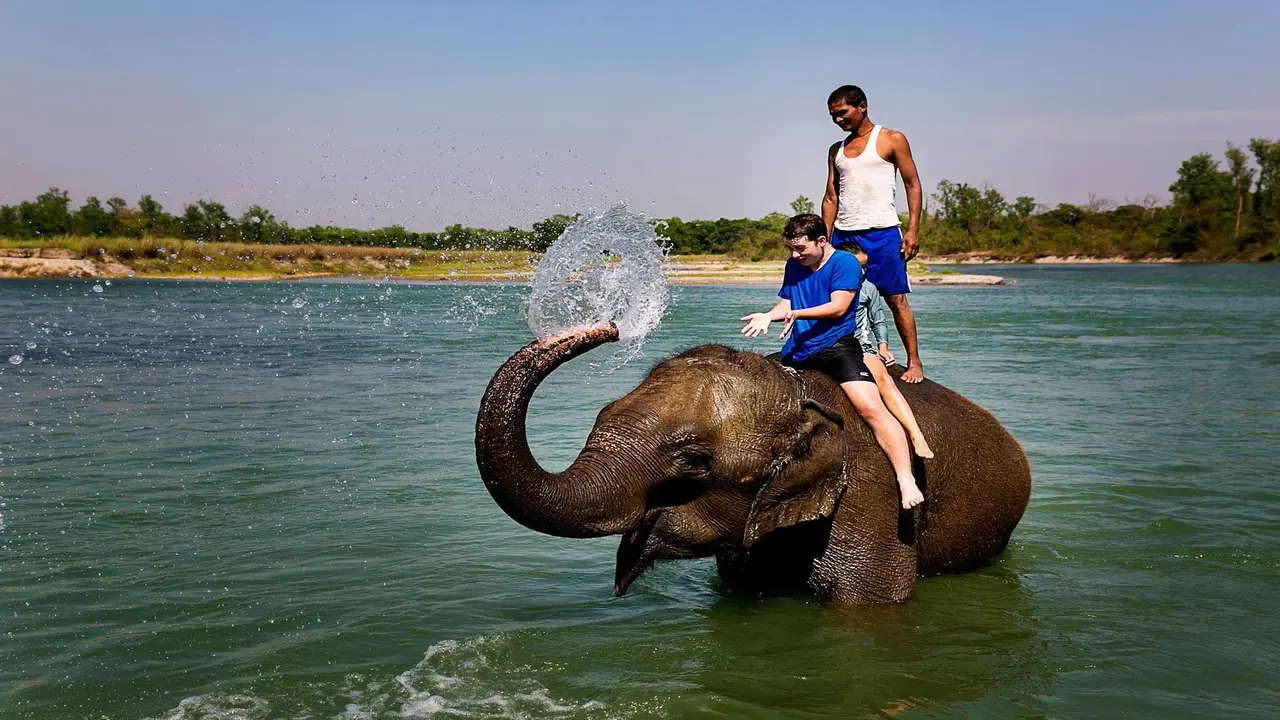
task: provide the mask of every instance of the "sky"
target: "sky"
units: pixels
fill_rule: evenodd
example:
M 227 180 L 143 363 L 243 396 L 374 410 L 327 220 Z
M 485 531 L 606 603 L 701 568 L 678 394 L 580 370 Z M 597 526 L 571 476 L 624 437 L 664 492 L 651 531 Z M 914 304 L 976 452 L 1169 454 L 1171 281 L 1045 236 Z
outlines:
M 198 197 L 224 202 L 235 214 L 258 202 L 294 226 L 326 224 L 365 228 L 395 224 L 430 232 L 456 222 L 479 227 L 525 227 L 548 214 L 600 209 L 620 200 L 652 217 L 753 217 L 784 210 L 798 194 L 819 200 L 825 183 L 825 149 L 842 136 L 826 114 L 825 98 L 837 85 L 855 83 L 867 91 L 871 119 L 907 134 L 927 194 L 939 180 L 992 185 L 1010 198 L 1027 194 L 1044 203 L 1165 199 L 1182 159 L 1257 137 L 1280 138 L 1280 2 L 954 2 L 564 1 L 140 1 L 86 2 L 0 0 L 0 205 L 30 199 L 51 185 L 68 189 L 73 198 L 152 195 L 174 213 Z

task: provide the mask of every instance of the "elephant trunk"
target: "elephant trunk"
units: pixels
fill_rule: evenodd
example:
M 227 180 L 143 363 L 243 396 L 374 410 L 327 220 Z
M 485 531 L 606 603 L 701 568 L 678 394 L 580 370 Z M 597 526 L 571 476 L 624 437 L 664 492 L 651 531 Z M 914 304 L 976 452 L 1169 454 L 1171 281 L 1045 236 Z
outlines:
M 527 409 L 536 387 L 560 365 L 604 343 L 618 340 L 618 329 L 611 325 L 577 329 L 526 345 L 504 363 L 491 380 L 481 402 L 477 417 L 475 441 L 477 462 L 482 480 L 496 503 L 513 519 L 532 530 L 563 537 L 594 537 L 625 532 L 638 525 L 644 515 L 643 487 L 634 493 L 620 483 L 614 467 L 618 459 L 585 448 L 569 468 L 560 473 L 548 473 L 537 462 L 529 447 L 526 432 Z

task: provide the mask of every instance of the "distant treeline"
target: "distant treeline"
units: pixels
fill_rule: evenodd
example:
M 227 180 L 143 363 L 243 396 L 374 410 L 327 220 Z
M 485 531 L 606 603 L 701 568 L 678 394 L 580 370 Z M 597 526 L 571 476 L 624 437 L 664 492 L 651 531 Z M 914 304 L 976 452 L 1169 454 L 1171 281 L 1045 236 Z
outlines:
M 1013 259 L 1051 255 L 1125 256 L 1134 258 L 1164 256 L 1204 259 L 1275 260 L 1280 254 L 1280 140 L 1253 139 L 1246 150 L 1229 144 L 1225 153 L 1226 169 L 1211 154 L 1196 154 L 1182 163 L 1167 206 L 1158 204 L 1154 196 L 1120 203 L 1091 196 L 1086 205 L 1061 204 L 1051 208 L 1024 196 L 1010 201 L 994 188 L 941 180 L 927 202 L 921 225 L 921 243 L 925 254 L 983 253 Z M 144 195 L 134 208 L 121 198 L 88 198 L 80 208 L 71 210 L 68 192 L 52 187 L 32 201 L 0 207 L 0 237 L 35 239 L 66 235 L 101 237 L 174 237 L 207 242 L 402 247 L 442 250 L 484 249 L 544 251 L 576 217 L 558 214 L 535 223 L 528 229 L 493 230 L 452 225 L 441 232 L 412 232 L 399 225 L 364 231 L 323 225 L 296 229 L 256 204 L 235 219 L 221 202 L 202 200 L 186 205 L 181 215 L 170 215 L 151 195 Z M 727 254 L 746 261 L 786 256 L 777 238 L 788 215 L 773 212 L 759 219 L 684 220 L 672 218 L 653 221 L 676 255 Z M 813 211 L 813 202 L 803 196 L 790 203 L 793 213 Z
M 440 232 L 412 232 L 399 225 L 370 230 L 361 230 L 318 225 L 296 229 L 260 205 L 252 205 L 236 219 L 221 202 L 202 200 L 186 205 L 181 215 L 171 215 L 150 195 L 143 195 L 135 208 L 119 197 L 108 198 L 105 207 L 98 197 L 89 197 L 80 208 L 72 211 L 68 192 L 54 187 L 32 200 L 13 206 L 0 206 L 0 237 L 28 239 L 66 235 L 137 238 L 145 237 L 174 238 L 208 242 L 235 242 L 255 244 L 306 244 L 418 248 L 446 250 L 483 249 L 544 251 L 576 217 L 558 214 L 535 223 L 530 231 L 512 227 L 502 230 L 471 228 L 456 224 Z
M 1025 196 L 1008 202 L 996 189 L 940 181 L 922 222 L 921 241 L 928 254 L 982 252 L 1011 257 L 1032 257 L 1053 254 L 1142 257 L 1169 256 L 1209 260 L 1275 260 L 1280 254 L 1280 141 L 1252 139 L 1246 151 L 1229 143 L 1225 153 L 1226 169 L 1209 153 L 1196 154 L 1183 162 L 1170 189 L 1171 203 L 1159 206 L 1154 196 L 1121 203 L 1091 196 L 1087 205 L 1060 204 L 1050 209 Z

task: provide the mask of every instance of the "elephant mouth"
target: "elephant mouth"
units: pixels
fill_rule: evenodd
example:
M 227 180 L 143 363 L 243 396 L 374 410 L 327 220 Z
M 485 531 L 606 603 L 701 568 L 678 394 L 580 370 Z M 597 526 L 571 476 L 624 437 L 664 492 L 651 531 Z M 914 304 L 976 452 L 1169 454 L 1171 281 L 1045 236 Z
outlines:
M 648 512 L 639 527 L 622 535 L 616 558 L 615 581 L 613 594 L 616 598 L 624 595 L 634 581 L 640 577 L 653 562 L 655 548 L 650 546 L 650 539 L 654 528 L 664 509 L 656 509 Z

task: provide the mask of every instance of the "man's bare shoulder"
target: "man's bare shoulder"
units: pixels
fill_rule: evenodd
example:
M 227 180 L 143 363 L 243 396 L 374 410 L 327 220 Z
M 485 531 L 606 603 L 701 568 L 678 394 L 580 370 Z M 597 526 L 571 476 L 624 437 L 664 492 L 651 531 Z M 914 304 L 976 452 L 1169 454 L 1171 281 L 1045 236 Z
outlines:
M 905 134 L 898 130 L 883 127 L 880 135 L 896 145 L 900 143 L 905 144 L 907 141 Z
M 843 148 L 844 142 L 843 140 L 834 143 L 829 147 L 828 152 L 829 156 L 834 156 L 836 152 Z

